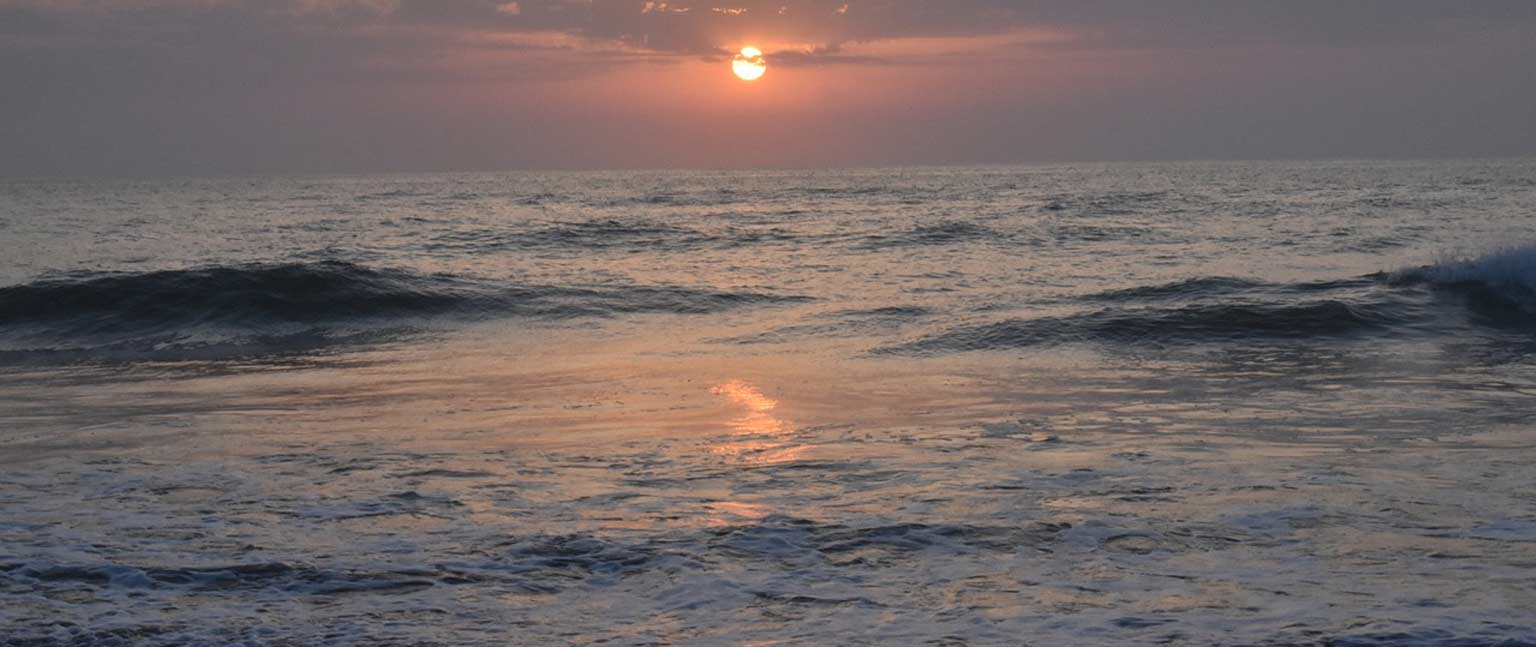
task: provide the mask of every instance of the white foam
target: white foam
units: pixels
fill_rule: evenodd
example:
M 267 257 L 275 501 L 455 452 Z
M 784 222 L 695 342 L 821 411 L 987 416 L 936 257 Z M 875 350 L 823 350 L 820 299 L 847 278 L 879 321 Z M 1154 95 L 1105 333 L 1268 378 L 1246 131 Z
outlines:
M 1462 255 L 1444 254 L 1430 267 L 1426 270 L 1424 276 L 1435 283 L 1482 283 L 1501 292 L 1518 294 L 1524 299 L 1536 294 L 1536 244 L 1507 247 L 1475 257 Z

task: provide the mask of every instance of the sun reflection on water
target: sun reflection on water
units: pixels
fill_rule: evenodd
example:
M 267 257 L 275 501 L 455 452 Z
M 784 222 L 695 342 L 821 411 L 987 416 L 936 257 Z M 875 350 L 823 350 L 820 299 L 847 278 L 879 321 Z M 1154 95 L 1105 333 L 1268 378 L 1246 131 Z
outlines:
M 743 380 L 731 380 L 710 388 L 711 393 L 726 398 L 741 414 L 727 421 L 726 425 L 734 431 L 729 439 L 710 448 L 713 453 L 742 464 L 743 468 L 764 467 L 800 460 L 814 445 L 795 442 L 795 430 L 791 422 L 777 415 L 778 401 L 765 395 L 755 386 Z M 708 525 L 728 526 L 752 519 L 760 519 L 776 512 L 776 508 L 768 504 L 744 501 L 714 501 L 705 505 Z
M 765 395 L 755 386 L 743 380 L 731 380 L 713 387 L 711 393 L 725 398 L 741 410 L 741 414 L 725 423 L 734 431 L 735 439 L 715 446 L 712 450 L 716 453 L 756 465 L 766 465 L 799 460 L 806 451 L 812 449 L 814 445 L 793 443 L 794 429 L 792 423 L 777 415 L 778 401 Z
M 789 424 L 774 414 L 779 405 L 778 401 L 763 394 L 758 388 L 747 382 L 740 380 L 732 380 L 716 386 L 711 389 L 712 394 L 723 396 L 744 410 L 743 415 L 727 423 L 741 435 L 782 435 L 789 432 Z

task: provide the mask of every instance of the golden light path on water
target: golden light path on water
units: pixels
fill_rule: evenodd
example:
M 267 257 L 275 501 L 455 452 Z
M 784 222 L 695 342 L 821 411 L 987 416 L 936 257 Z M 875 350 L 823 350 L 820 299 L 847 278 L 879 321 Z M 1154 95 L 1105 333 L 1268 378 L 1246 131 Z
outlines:
M 725 398 L 742 410 L 741 415 L 727 423 L 741 440 L 723 444 L 714 448 L 714 452 L 759 465 L 780 463 L 796 460 L 814 445 L 787 443 L 794 430 L 792 424 L 774 414 L 780 402 L 763 394 L 756 386 L 742 380 L 730 380 L 712 388 L 711 393 Z
M 739 416 L 726 422 L 737 439 L 714 446 L 711 451 L 721 456 L 740 461 L 750 466 L 765 466 L 791 462 L 801 459 L 807 450 L 812 449 L 815 445 L 794 443 L 788 440 L 794 433 L 793 424 L 775 414 L 780 402 L 763 394 L 759 388 L 744 380 L 730 380 L 710 388 L 712 394 L 724 398 L 741 411 Z M 711 520 L 714 525 L 729 525 L 740 519 L 760 519 L 775 513 L 778 509 L 767 504 L 738 501 L 716 501 L 705 505 L 715 516 Z

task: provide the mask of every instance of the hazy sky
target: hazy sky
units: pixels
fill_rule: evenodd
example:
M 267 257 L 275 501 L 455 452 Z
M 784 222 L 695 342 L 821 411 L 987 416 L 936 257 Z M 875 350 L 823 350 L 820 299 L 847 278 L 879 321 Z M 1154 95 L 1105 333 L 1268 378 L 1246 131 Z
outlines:
M 806 166 L 1086 160 L 1518 156 L 1536 154 L 1536 0 L 517 0 L 0 0 L 0 175 L 144 174 L 546 168 Z M 729 53 L 751 44 L 767 52 L 768 74 L 753 84 L 730 74 Z

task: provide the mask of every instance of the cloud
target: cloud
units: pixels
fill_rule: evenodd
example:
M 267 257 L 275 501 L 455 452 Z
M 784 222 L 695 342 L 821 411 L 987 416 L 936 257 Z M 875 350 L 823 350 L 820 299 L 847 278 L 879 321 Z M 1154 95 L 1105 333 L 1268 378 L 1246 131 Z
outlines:
M 1258 0 L 1097 0 L 514 0 L 0 0 L 0 60 L 0 71 L 26 76 L 142 65 L 149 76 L 210 73 L 219 66 L 228 74 L 263 73 L 271 82 L 322 78 L 360 80 L 443 74 L 465 77 L 494 73 L 517 79 L 560 78 L 612 70 L 616 66 L 657 64 L 670 58 L 720 61 L 747 44 L 764 50 L 773 64 L 782 66 L 976 63 L 980 59 L 1006 60 L 1039 53 L 1141 50 L 1217 51 L 1262 48 L 1451 48 L 1525 39 L 1536 31 L 1536 1 L 1506 0 L 1454 3 L 1444 0 L 1293 0 L 1281 3 Z
M 11 36 L 0 47 L 73 36 L 125 40 L 140 34 L 237 21 L 255 25 L 255 34 L 279 47 L 285 40 L 319 32 L 342 43 L 395 34 L 404 45 L 439 50 L 452 47 L 470 33 L 564 32 L 606 52 L 619 44 L 652 61 L 655 56 L 716 57 L 750 43 L 780 54 L 785 62 L 898 62 L 897 49 L 909 59 L 925 56 L 919 48 L 883 48 L 881 53 L 848 54 L 856 46 L 890 41 L 984 37 L 1015 33 L 1051 34 L 1051 38 L 1008 47 L 1144 48 L 1159 49 L 1319 46 L 1354 48 L 1463 40 L 1536 25 L 1536 2 L 1497 0 L 1460 4 L 1436 0 L 1360 0 L 1344 3 L 1320 0 L 1294 0 L 1290 2 L 1170 0 L 1164 2 L 1049 0 L 1028 3 L 1009 0 L 526 0 L 73 0 L 0 0 L 0 33 Z
M 1408 151 L 1536 152 L 1529 106 L 1536 103 L 1536 3 L 1529 0 L 1287 0 L 379 0 L 0 0 L 0 174 L 82 169 L 375 168 L 438 151 L 423 164 L 707 164 L 714 144 L 734 159 L 749 147 L 723 136 L 750 111 L 764 160 L 870 162 L 983 159 L 1006 162 L 1016 149 L 1044 158 L 1339 154 Z M 757 45 L 784 74 L 748 90 L 699 62 L 722 62 L 743 45 Z

